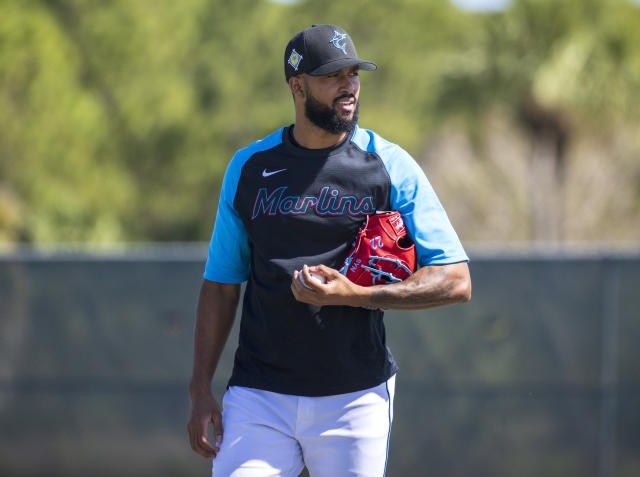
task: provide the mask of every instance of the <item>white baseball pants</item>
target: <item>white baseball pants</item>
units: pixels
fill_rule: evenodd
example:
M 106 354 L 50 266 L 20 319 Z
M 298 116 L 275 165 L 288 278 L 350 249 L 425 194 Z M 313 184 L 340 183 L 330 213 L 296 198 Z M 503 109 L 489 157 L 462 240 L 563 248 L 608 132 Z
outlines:
M 225 393 L 223 401 L 223 417 L 224 435 L 218 456 L 213 461 L 212 477 L 297 477 L 306 465 L 311 477 L 381 477 L 385 475 L 391 426 L 395 380 L 395 376 L 375 387 L 361 391 L 337 395 L 318 397 L 295 396 L 248 388 L 232 386 Z

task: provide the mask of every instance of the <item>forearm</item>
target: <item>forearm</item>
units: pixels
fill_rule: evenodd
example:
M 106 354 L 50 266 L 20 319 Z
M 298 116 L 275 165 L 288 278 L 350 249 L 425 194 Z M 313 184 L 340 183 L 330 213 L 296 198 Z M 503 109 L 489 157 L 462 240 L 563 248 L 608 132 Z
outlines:
M 232 327 L 239 297 L 240 286 L 210 282 L 205 280 L 201 289 L 197 307 L 194 337 L 194 348 L 193 371 L 189 389 L 191 396 L 210 392 L 211 381 Z
M 467 302 L 471 296 L 471 283 L 467 263 L 462 262 L 454 264 L 421 267 L 413 275 L 402 282 L 394 284 L 372 286 L 365 289 L 364 294 L 365 306 L 372 307 L 394 309 L 424 309 L 453 304 Z
M 294 271 L 291 284 L 292 293 L 298 301 L 319 306 L 332 305 L 342 305 L 357 307 L 401 309 L 424 309 L 468 301 L 471 296 L 471 281 L 466 261 L 459 263 L 422 267 L 406 280 L 398 283 L 365 287 L 353 283 L 338 271 L 321 264 L 310 267 L 304 265 L 302 271 Z M 310 273 L 320 274 L 326 278 L 326 283 L 313 280 Z

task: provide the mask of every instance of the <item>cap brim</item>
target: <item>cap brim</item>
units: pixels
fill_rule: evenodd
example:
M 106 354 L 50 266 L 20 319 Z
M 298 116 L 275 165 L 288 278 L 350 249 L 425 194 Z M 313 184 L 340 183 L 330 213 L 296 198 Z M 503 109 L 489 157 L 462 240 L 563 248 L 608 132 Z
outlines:
M 357 65 L 361 70 L 372 71 L 377 69 L 377 65 L 375 63 L 353 58 L 346 58 L 342 59 L 339 59 L 325 64 L 306 74 L 314 76 L 319 76 L 333 73 L 345 68 Z

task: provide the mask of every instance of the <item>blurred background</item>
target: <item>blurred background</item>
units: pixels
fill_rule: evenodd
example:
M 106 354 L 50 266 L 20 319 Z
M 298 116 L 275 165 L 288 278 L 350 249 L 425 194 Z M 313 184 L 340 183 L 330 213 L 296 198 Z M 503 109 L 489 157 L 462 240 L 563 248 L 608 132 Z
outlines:
M 425 170 L 471 258 L 474 297 L 470 304 L 426 312 L 386 313 L 389 344 L 400 366 L 389 476 L 640 476 L 640 311 L 640 3 L 634 0 L 403 0 L 369 1 L 163 0 L 0 0 L 0 476 L 109 475 L 207 475 L 210 464 L 189 450 L 185 431 L 194 309 L 224 170 L 234 152 L 295 119 L 283 69 L 284 46 L 296 32 L 315 23 L 339 24 L 352 35 L 360 57 L 377 62 L 379 71 L 361 73 L 361 125 L 406 148 Z M 223 393 L 232 357 L 234 334 L 213 387 Z

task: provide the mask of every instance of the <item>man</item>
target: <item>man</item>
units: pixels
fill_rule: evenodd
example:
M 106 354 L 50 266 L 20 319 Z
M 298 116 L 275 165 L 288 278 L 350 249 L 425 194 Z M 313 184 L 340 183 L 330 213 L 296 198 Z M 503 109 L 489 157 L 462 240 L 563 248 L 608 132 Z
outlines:
M 376 69 L 376 64 L 358 59 L 352 40 L 343 29 L 330 25 L 315 25 L 297 34 L 285 49 L 285 75 L 295 103 L 295 124 L 281 129 L 235 154 L 226 171 L 197 310 L 193 375 L 190 385 L 191 409 L 188 430 L 192 448 L 203 457 L 214 458 L 213 476 L 297 476 L 306 465 L 312 477 L 381 476 L 385 474 L 396 365 L 386 345 L 381 308 L 418 309 L 468 301 L 471 288 L 466 254 L 422 170 L 404 150 L 357 126 L 360 88 L 358 71 Z M 402 283 L 364 287 L 353 284 L 338 271 L 365 216 L 384 210 L 399 210 L 416 247 L 419 270 Z M 222 412 L 210 389 L 211 380 L 230 330 L 243 281 L 246 281 L 238 346 Z M 215 441 L 207 438 L 212 423 Z M 313 281 L 311 273 L 326 279 Z

